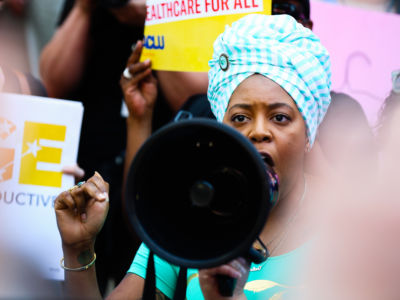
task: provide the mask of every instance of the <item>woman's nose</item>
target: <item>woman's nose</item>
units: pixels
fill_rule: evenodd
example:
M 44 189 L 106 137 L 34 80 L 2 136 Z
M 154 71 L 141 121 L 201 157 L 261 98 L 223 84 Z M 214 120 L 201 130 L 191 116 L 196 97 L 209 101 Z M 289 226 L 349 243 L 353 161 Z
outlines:
M 270 142 L 272 137 L 271 133 L 265 121 L 256 121 L 250 131 L 249 138 L 252 142 Z

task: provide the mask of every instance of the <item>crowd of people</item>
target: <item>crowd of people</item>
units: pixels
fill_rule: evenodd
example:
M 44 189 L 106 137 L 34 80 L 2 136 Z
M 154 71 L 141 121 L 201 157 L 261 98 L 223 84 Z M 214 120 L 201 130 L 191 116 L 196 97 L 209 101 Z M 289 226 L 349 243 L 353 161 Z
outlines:
M 399 141 L 396 128 L 399 111 L 399 73 L 393 80 L 393 88 L 381 109 L 379 129 L 371 128 L 360 104 L 349 96 L 331 90 L 331 68 L 330 55 L 313 32 L 309 0 L 272 0 L 272 16 L 251 13 L 226 28 L 214 42 L 209 73 L 154 71 L 150 60 L 140 61 L 146 6 L 145 0 L 106 1 L 91 0 L 66 0 L 55 33 L 40 55 L 40 80 L 31 74 L 0 64 L 0 91 L 82 101 L 85 108 L 80 141 L 77 166 L 65 166 L 64 172 L 73 175 L 80 183 L 59 195 L 55 202 L 55 211 L 64 255 L 61 266 L 65 269 L 64 296 L 73 299 L 99 299 L 106 295 L 111 299 L 142 299 L 150 251 L 127 224 L 123 203 L 128 171 L 136 154 L 152 133 L 172 120 L 180 110 L 190 111 L 194 116 L 210 118 L 236 129 L 251 142 L 263 158 L 268 156 L 279 179 L 279 197 L 258 237 L 268 250 L 269 258 L 259 265 L 241 257 L 210 269 L 189 269 L 186 284 L 186 299 L 397 299 L 400 292 L 396 280 L 400 274 L 400 260 L 396 256 L 399 246 L 399 202 L 397 198 L 397 171 Z M 180 268 L 155 255 L 156 299 L 173 299 Z M 218 291 L 218 275 L 227 275 L 238 280 L 232 297 L 222 297 Z M 110 278 L 115 282 L 115 289 L 106 291 Z M 126 117 L 121 112 L 124 104 L 129 112 Z

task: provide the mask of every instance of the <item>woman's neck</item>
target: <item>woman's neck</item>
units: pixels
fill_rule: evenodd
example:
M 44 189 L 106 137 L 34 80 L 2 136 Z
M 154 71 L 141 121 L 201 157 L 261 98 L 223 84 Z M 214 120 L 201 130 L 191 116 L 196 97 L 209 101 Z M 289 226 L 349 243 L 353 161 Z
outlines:
M 261 240 L 266 244 L 269 251 L 274 253 L 274 249 L 278 250 L 290 230 L 292 223 L 297 222 L 298 214 L 302 207 L 307 191 L 307 182 L 303 172 L 301 172 L 294 182 L 281 192 L 278 203 L 271 211 L 266 224 L 260 236 Z M 270 253 L 272 255 L 276 254 Z
M 280 192 L 279 199 L 275 207 L 271 211 L 269 217 L 273 219 L 278 219 L 284 221 L 286 217 L 291 215 L 294 210 L 296 210 L 298 202 L 302 197 L 305 190 L 306 184 L 306 180 L 305 176 L 303 172 L 299 173 L 294 182 L 285 187 L 281 187 L 285 189 Z

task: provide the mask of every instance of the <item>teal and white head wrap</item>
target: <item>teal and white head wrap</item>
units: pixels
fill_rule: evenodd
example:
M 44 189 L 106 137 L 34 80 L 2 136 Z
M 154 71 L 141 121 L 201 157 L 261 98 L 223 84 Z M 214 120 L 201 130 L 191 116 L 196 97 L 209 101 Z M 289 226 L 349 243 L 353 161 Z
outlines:
M 308 29 L 297 23 L 295 19 L 287 15 L 276 15 L 272 16 L 257 14 L 252 14 L 244 17 L 233 23 L 231 27 L 227 26 L 224 33 L 220 35 L 214 43 L 214 50 L 213 57 L 209 62 L 210 70 L 208 74 L 209 79 L 208 96 L 212 110 L 218 121 L 222 121 L 232 94 L 241 82 L 251 75 L 256 73 L 264 75 L 278 84 L 292 97 L 305 121 L 307 129 L 307 134 L 312 146 L 319 125 L 322 121 L 330 102 L 330 95 L 331 77 L 329 53 L 321 44 L 319 38 Z

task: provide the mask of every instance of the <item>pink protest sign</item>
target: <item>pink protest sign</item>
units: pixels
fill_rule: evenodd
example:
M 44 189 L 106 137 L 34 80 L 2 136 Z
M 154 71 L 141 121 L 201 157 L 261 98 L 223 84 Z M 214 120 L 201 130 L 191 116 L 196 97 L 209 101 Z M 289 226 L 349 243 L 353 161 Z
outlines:
M 371 125 L 375 125 L 380 107 L 383 101 L 388 95 L 392 87 L 391 76 L 391 71 L 400 69 L 400 15 L 371 11 L 316 1 L 311 1 L 311 17 L 314 22 L 314 32 L 320 37 L 321 41 L 331 54 L 332 70 L 332 87 L 334 91 L 347 93 L 361 103 Z

